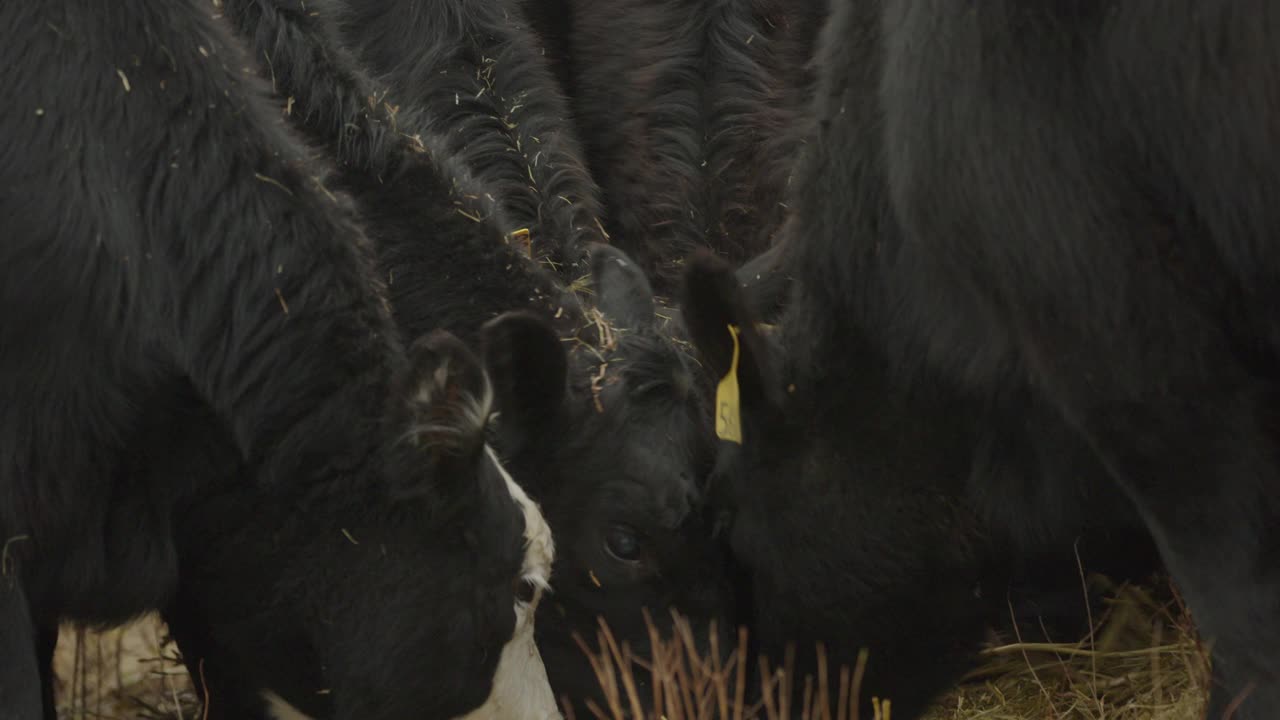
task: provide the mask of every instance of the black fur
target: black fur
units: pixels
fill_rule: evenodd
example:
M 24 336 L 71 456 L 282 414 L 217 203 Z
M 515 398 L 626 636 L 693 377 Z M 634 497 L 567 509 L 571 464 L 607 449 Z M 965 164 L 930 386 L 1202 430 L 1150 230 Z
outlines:
M 710 247 L 737 264 L 767 249 L 787 213 L 783 200 L 795 157 L 809 132 L 802 111 L 811 86 L 806 68 L 819 22 L 825 13 L 825 0 L 795 3 L 766 0 L 629 0 L 609 2 L 572 2 L 571 37 L 548 40 L 548 45 L 568 45 L 572 103 L 596 177 L 604 190 L 611 241 L 637 259 L 653 279 L 660 294 L 675 289 L 682 261 L 695 249 Z
M 742 334 L 738 377 L 742 395 L 744 446 L 722 443 L 708 499 L 726 521 L 734 554 L 743 567 L 754 616 L 750 621 L 754 649 L 780 663 L 788 643 L 797 645 L 796 678 L 816 671 L 815 644 L 824 641 L 834 664 L 853 668 L 862 646 L 872 650 L 863 687 L 867 695 L 891 696 L 895 713 L 913 714 L 923 699 L 906 695 L 914 687 L 934 687 L 955 675 L 983 637 L 985 625 L 995 617 L 992 602 L 1006 578 L 990 561 L 991 554 L 980 521 L 962 500 L 973 439 L 959 420 L 966 407 L 960 400 L 930 385 L 912 394 L 887 382 L 890 368 L 858 337 L 845 337 L 842 356 L 825 358 L 820 368 L 838 379 L 802 373 L 791 364 L 812 340 L 793 335 L 790 308 L 776 339 L 758 334 L 728 266 L 702 260 L 691 266 L 685 312 L 691 335 L 717 377 L 727 372 L 731 355 L 726 324 L 737 324 Z
M 155 438 L 174 451 L 149 457 L 147 471 L 175 478 L 214 470 L 224 481 L 208 485 L 184 506 L 176 537 L 183 564 L 177 596 L 163 614 L 213 718 L 263 718 L 262 688 L 268 688 L 300 710 L 316 718 L 455 716 L 483 701 L 494 669 L 499 648 L 512 634 L 512 583 L 518 583 L 524 525 L 518 515 L 495 516 L 485 508 L 510 506 L 510 498 L 496 465 L 485 460 L 484 434 L 453 434 L 447 421 L 434 451 L 454 494 L 470 501 L 443 507 L 431 497 L 407 496 L 390 513 L 378 511 L 378 499 L 356 489 L 340 501 L 323 493 L 302 497 L 255 493 L 246 483 L 234 481 L 243 475 L 215 435 L 204 435 L 202 444 L 189 442 L 189 428 L 208 426 L 208 418 L 194 415 L 175 431 L 157 427 Z M 474 396 L 484 381 L 482 366 L 455 339 L 437 334 L 414 348 L 447 364 L 458 387 L 440 387 L 441 393 Z M 323 558 L 323 573 L 302 576 L 277 569 L 287 561 L 278 555 Z M 311 516 L 338 518 L 337 530 L 320 534 L 309 531 L 305 518 Z M 411 548 L 394 540 L 407 530 L 420 534 L 425 544 Z M 452 647 L 476 641 L 481 640 L 480 654 L 453 654 Z M 414 693 L 387 691 L 385 683 L 398 679 L 415 687 Z M 417 632 L 430 633 L 434 645 L 428 650 L 411 640 Z M 219 591 L 233 572 L 238 577 L 233 592 Z M 335 678 L 346 678 L 347 692 L 335 690 Z M 405 586 L 421 585 L 414 597 L 404 593 Z M 326 633 L 342 642 L 326 642 Z
M 14 543 L 26 541 L 20 536 L 8 538 L 4 550 L 5 566 L 0 577 L 0 658 L 4 658 L 6 665 L 0 676 L 0 708 L 5 711 L 6 717 L 27 718 L 55 717 L 52 679 L 40 670 L 47 645 L 42 642 L 32 617 L 29 605 L 21 584 L 8 567 L 8 554 Z
M 457 0 L 418 2 L 411 0 L 351 0 L 335 12 L 344 38 L 386 87 L 390 101 L 398 107 L 404 127 L 412 127 L 437 157 L 447 158 L 465 196 L 479 195 L 492 201 L 495 223 L 508 234 L 527 229 L 533 256 L 546 261 L 569 282 L 584 275 L 587 243 L 601 240 L 599 191 L 587 170 L 563 93 L 537 40 L 516 0 Z
M 516 478 L 542 505 L 558 541 L 554 595 L 540 607 L 538 636 L 554 689 L 577 700 L 599 691 L 594 675 L 572 638 L 574 630 L 593 638 L 596 616 L 603 615 L 620 637 L 642 654 L 649 643 L 639 610 L 647 605 L 661 623 L 672 606 L 690 615 L 698 627 L 731 610 L 717 547 L 695 510 L 710 448 L 701 392 L 694 385 L 693 361 L 668 337 L 672 332 L 642 273 L 618 251 L 595 245 L 596 271 L 582 289 L 586 304 L 550 271 L 506 241 L 491 218 L 476 223 L 454 210 L 459 191 L 440 178 L 452 165 L 419 150 L 412 140 L 385 128 L 419 112 L 406 104 L 392 117 L 385 106 L 362 103 L 373 87 L 359 63 L 335 43 L 327 29 L 326 6 L 306 3 L 316 14 L 297 12 L 289 0 L 227 0 L 226 14 L 266 60 L 259 66 L 264 77 L 274 78 L 281 107 L 290 106 L 293 123 L 343 162 L 333 185 L 352 194 L 378 248 L 381 274 L 388 282 L 394 316 L 407 339 L 441 326 L 468 340 L 483 340 L 497 398 L 496 445 Z M 175 608 L 169 615 L 180 639 L 191 664 L 222 652 L 196 621 L 202 612 Z M 558 360 L 549 347 L 535 352 L 540 332 L 515 316 L 493 318 L 520 309 L 554 325 L 570 358 Z M 642 558 L 622 560 L 610 556 L 605 544 L 622 532 L 636 537 Z M 200 596 L 199 584 L 192 582 L 186 595 Z M 475 128 L 481 142 L 490 130 Z
M 539 41 L 540 52 L 558 81 L 562 90 L 566 92 L 574 86 L 571 56 L 571 37 L 573 30 L 573 0 L 518 0 L 521 10 Z
M 450 157 L 429 152 L 406 121 L 422 114 L 415 106 L 377 89 L 364 64 L 343 48 L 334 28 L 341 7 L 335 3 L 288 0 L 225 0 L 225 14 L 264 60 L 254 66 L 272 83 L 282 110 L 294 125 L 340 164 L 332 185 L 353 196 L 378 251 L 379 274 L 393 297 L 392 310 L 407 341 L 442 326 L 469 340 L 484 322 L 511 308 L 535 307 L 552 317 L 575 312 L 578 302 L 551 273 L 541 272 L 520 246 L 504 238 L 501 224 L 493 218 L 477 220 Z M 493 134 L 490 127 L 474 127 L 458 143 L 483 147 Z
M 747 309 L 755 316 L 766 322 L 774 320 L 784 307 L 790 291 L 792 278 L 786 260 L 787 245 L 786 238 L 794 232 L 794 220 L 788 220 L 783 226 L 776 241 L 769 249 L 750 259 L 736 270 L 736 276 L 746 298 Z
M 1259 3 L 1229 9 L 1212 4 L 1025 6 L 1014 3 L 955 4 L 884 0 L 837 3 L 821 44 L 817 147 L 796 175 L 797 228 L 786 253 L 795 288 L 778 330 L 782 351 L 749 342 L 744 363 L 786 355 L 763 386 L 797 388 L 781 405 L 754 389 L 744 401 L 747 442 L 720 480 L 737 510 L 734 543 L 754 574 L 758 603 L 786 600 L 772 588 L 788 588 L 801 605 L 857 599 L 860 586 L 885 572 L 871 557 L 844 561 L 839 547 L 799 554 L 824 564 L 823 581 L 769 548 L 792 536 L 794 519 L 761 523 L 760 507 L 776 507 L 777 477 L 802 501 L 825 482 L 888 504 L 902 492 L 905 470 L 942 459 L 941 488 L 959 488 L 985 527 L 1009 544 L 994 556 L 1065 547 L 1077 533 L 1149 532 L 1213 648 L 1216 682 L 1208 714 L 1217 719 L 1241 696 L 1234 718 L 1271 718 L 1280 713 L 1280 600 L 1276 590 L 1280 504 L 1276 451 L 1277 259 L 1272 241 L 1275 152 L 1264 108 L 1274 104 L 1272 21 Z M 961 666 L 962 648 L 938 641 L 930 661 L 925 634 L 890 637 L 833 619 L 815 628 L 833 643 L 872 644 L 870 693 L 892 696 L 894 717 L 912 717 Z M 689 321 L 700 346 L 723 372 L 727 322 L 750 324 L 726 271 L 704 267 L 690 279 Z M 936 422 L 936 402 L 954 403 L 948 423 L 918 439 L 910 467 L 878 445 L 856 450 L 884 394 L 918 398 L 904 417 L 916 429 Z M 937 551 L 909 539 L 946 517 L 929 510 L 885 530 L 890 569 L 914 568 Z M 883 531 L 847 525 L 830 504 L 804 521 L 861 546 Z M 792 615 L 756 613 L 765 633 L 809 639 Z M 921 647 L 916 661 L 894 665 L 903 642 Z M 929 619 L 955 608 L 940 595 Z M 873 479 L 885 467 L 894 471 L 892 486 Z M 961 564 L 939 576 L 966 577 Z
M 263 83 L 242 69 L 253 63 L 206 6 L 184 1 L 131 0 L 124 6 L 59 0 L 0 8 L 6 76 L 2 86 L 15 110 L 0 117 L 6 144 L 0 152 L 0 216 L 8 234 L 0 279 L 0 530 L 6 550 L 0 649 L 0 689 L 5 717 L 37 717 L 28 695 L 31 665 L 46 667 L 60 620 L 108 626 L 169 603 L 179 584 L 189 509 L 209 497 L 220 498 L 219 548 L 235 557 L 208 586 L 231 598 L 272 583 L 275 601 L 257 604 L 258 621 L 291 638 L 305 636 L 310 657 L 329 658 L 325 681 L 340 717 L 403 717 L 391 685 L 403 671 L 448 682 L 434 697 L 442 714 L 461 713 L 484 699 L 499 650 L 512 630 L 513 579 L 520 574 L 522 518 L 514 501 L 493 491 L 497 469 L 460 435 L 423 430 L 466 427 L 444 394 L 415 400 L 424 382 L 472 395 L 479 367 L 453 339 L 433 338 L 430 352 L 405 356 L 370 251 L 343 195 L 324 190 L 328 172 L 286 128 Z M 164 438 L 195 414 L 222 444 L 218 460 L 253 469 L 206 484 L 202 473 L 134 472 L 162 464 L 173 448 Z M 373 590 L 384 607 L 435 607 L 439 627 L 364 607 Z M 443 545 L 463 518 L 486 538 L 470 545 Z M 469 591 L 465 603 L 438 593 L 437 571 Z M 449 681 L 436 666 L 445 660 L 467 675 Z M 347 543 L 342 527 L 375 540 L 360 547 Z M 390 655 L 376 641 L 391 634 L 401 643 Z M 24 637 L 37 639 L 31 656 L 20 653 Z M 439 626 L 455 629 L 447 652 Z M 457 360 L 440 374 L 444 356 Z
M 576 633 L 594 644 L 598 616 L 605 618 L 618 640 L 627 642 L 639 657 L 648 657 L 650 641 L 641 610 L 648 607 L 661 632 L 670 630 L 669 609 L 677 609 L 691 620 L 700 640 L 707 638 L 708 622 L 718 619 L 722 633 L 731 629 L 734 608 L 723 553 L 701 511 L 703 480 L 710 468 L 711 437 L 706 422 L 706 389 L 698 384 L 699 375 L 668 336 L 676 329 L 653 310 L 653 298 L 640 268 L 629 262 L 616 273 L 606 265 L 626 256 L 610 246 L 596 246 L 592 254 L 597 290 L 608 335 L 591 346 L 578 344 L 556 393 L 541 392 L 543 379 L 527 371 L 527 361 L 510 347 L 521 334 L 517 323 L 494 321 L 482 331 L 493 376 L 498 377 L 498 444 L 507 462 L 525 478 L 559 538 L 554 592 L 538 619 L 539 646 L 558 696 L 568 695 L 584 713 L 583 701 L 600 695 L 599 683 L 572 636 Z M 633 551 L 618 554 L 619 544 Z

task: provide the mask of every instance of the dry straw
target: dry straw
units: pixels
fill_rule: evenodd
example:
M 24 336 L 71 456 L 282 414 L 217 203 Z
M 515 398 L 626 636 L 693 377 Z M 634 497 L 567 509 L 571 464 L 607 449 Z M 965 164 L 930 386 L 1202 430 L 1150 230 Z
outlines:
M 134 719 L 147 720 L 199 720 L 202 716 L 200 705 L 181 659 L 158 619 L 153 614 L 124 627 L 99 632 L 66 626 L 60 634 L 54 666 L 57 673 L 58 717 L 64 720 Z
M 926 720 L 1199 720 L 1208 686 L 1208 657 L 1195 636 L 1190 616 L 1170 586 L 1164 583 L 1152 587 L 1108 586 L 1104 613 L 1092 619 L 1087 637 L 1072 643 L 1024 642 L 1016 629 L 1011 642 L 995 642 L 981 652 L 979 666 L 958 686 L 943 696 L 925 716 Z M 602 686 L 606 707 L 588 704 L 594 719 L 644 718 L 673 720 L 892 720 L 892 700 L 873 699 L 874 717 L 859 716 L 857 698 L 865 653 L 855 668 L 828 669 L 822 648 L 817 648 L 818 676 L 803 678 L 801 707 L 787 707 L 780 699 L 792 696 L 794 651 L 785 655 L 782 669 L 772 667 L 764 660 L 744 663 L 746 636 L 740 630 L 737 649 L 721 662 L 712 632 L 710 656 L 699 656 L 689 624 L 678 617 L 673 638 L 652 638 L 657 649 L 651 662 L 638 660 L 601 624 L 594 649 L 583 643 Z M 755 672 L 763 691 L 761 700 L 751 706 L 745 701 L 746 672 Z M 646 715 L 640 709 L 637 687 L 650 686 L 654 711 Z
M 1199 720 L 1207 685 L 1208 661 L 1194 634 L 1189 614 L 1165 582 L 1148 587 L 1107 586 L 1105 606 L 1085 638 L 1071 643 L 1026 642 L 1016 630 L 1008 640 L 997 639 L 981 653 L 979 666 L 957 687 L 939 699 L 924 720 Z M 747 636 L 740 630 L 733 652 L 723 652 L 712 632 L 707 656 L 701 655 L 689 624 L 678 617 L 673 634 L 662 638 L 650 622 L 653 658 L 639 659 L 602 624 L 592 645 L 581 640 L 603 688 L 604 704 L 591 702 L 587 718 L 567 716 L 566 720 L 643 718 L 680 720 L 892 720 L 892 703 L 878 707 L 880 717 L 859 717 L 853 698 L 858 696 L 861 668 L 829 668 L 820 663 L 817 677 L 801 680 L 802 706 L 789 708 L 778 700 L 792 694 L 794 653 L 784 658 L 780 668 L 760 659 L 746 661 Z M 128 627 L 100 633 L 64 628 L 56 663 L 59 676 L 59 718 L 74 720 L 108 719 L 197 720 L 202 717 L 199 703 L 176 652 L 158 621 L 150 616 Z M 762 677 L 763 699 L 750 703 L 747 688 Z M 646 715 L 640 709 L 646 705 L 657 710 Z

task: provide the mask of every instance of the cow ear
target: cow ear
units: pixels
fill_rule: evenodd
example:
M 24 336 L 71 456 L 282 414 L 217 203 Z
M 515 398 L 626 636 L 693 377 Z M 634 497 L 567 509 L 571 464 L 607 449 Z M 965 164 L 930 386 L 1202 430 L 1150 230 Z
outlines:
M 568 390 L 568 364 L 566 352 L 560 339 L 549 325 L 531 313 L 521 311 L 505 313 L 482 326 L 480 333 L 485 365 L 494 387 L 497 427 L 505 450 L 516 452 L 533 435 L 543 428 L 551 426 L 567 404 Z
M 721 403 L 725 391 L 732 390 L 745 406 L 777 405 L 779 401 L 771 354 L 754 316 L 747 307 L 737 278 L 732 268 L 725 262 L 704 251 L 691 258 L 685 273 L 682 312 L 690 338 L 707 368 L 720 383 L 717 392 L 717 405 Z
M 655 324 L 656 304 L 651 286 L 641 267 L 622 251 L 612 246 L 600 243 L 592 243 L 590 251 L 593 285 L 596 295 L 596 306 L 611 323 L 621 328 L 633 330 L 647 329 Z
M 396 413 L 409 429 L 403 439 L 412 447 L 425 450 L 435 463 L 474 459 L 483 449 L 486 427 L 494 398 L 488 377 L 478 357 L 459 339 L 447 331 L 437 330 L 415 341 L 408 350 L 408 366 L 395 387 L 395 401 L 405 414 Z
M 786 244 L 784 239 L 774 243 L 769 249 L 749 260 L 736 271 L 736 276 L 743 293 L 745 307 L 759 319 L 767 321 L 777 317 L 781 312 L 791 288 L 791 281 L 785 261 Z

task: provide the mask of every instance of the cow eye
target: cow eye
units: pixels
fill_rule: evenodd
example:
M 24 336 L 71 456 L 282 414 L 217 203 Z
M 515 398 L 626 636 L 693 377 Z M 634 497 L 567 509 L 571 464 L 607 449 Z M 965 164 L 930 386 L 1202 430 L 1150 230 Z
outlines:
M 517 577 L 513 580 L 512 589 L 516 601 L 527 605 L 531 603 L 535 596 L 536 588 L 534 584 L 521 577 Z
M 615 526 L 610 528 L 605 538 L 606 549 L 611 556 L 620 561 L 627 563 L 637 563 L 640 559 L 640 543 L 634 531 L 624 526 Z

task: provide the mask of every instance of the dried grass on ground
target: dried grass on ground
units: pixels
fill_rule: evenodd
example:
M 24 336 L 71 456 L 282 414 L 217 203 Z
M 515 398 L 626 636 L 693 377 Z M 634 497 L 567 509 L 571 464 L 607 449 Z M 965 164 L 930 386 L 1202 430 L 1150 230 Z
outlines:
M 1085 720 L 1199 720 L 1207 694 L 1209 665 L 1206 651 L 1197 640 L 1190 615 L 1168 587 L 1115 587 L 1102 617 L 1096 618 L 1092 635 L 1072 644 L 1011 643 L 986 649 L 983 666 L 969 675 L 968 681 L 941 700 L 926 720 L 1007 720 L 1071 718 Z
M 1198 720 L 1205 696 L 1207 660 L 1193 633 L 1189 616 L 1163 585 L 1154 588 L 1114 587 L 1090 637 L 1064 644 L 1021 642 L 1015 637 L 985 649 L 982 664 L 958 687 L 945 695 L 925 717 L 931 720 Z M 194 720 L 201 718 L 200 706 L 176 651 L 153 616 L 127 627 L 102 633 L 63 629 L 56 665 L 60 677 L 59 718 L 73 720 L 119 719 Z M 852 716 L 850 707 L 804 708 L 786 714 L 772 702 L 749 708 L 739 690 L 750 676 L 771 678 L 771 699 L 786 691 L 787 676 L 758 662 L 741 663 L 738 651 L 722 664 L 697 657 L 688 624 L 681 623 L 677 638 L 660 644 L 653 666 L 659 679 L 647 690 L 665 720 L 843 720 Z M 639 697 L 636 674 L 647 675 L 651 666 L 636 660 L 602 628 L 591 649 L 608 702 L 594 710 L 595 718 L 621 719 Z M 823 682 L 838 695 L 843 678 L 846 698 L 856 681 L 853 671 L 831 669 L 812 684 Z M 892 720 L 892 704 L 888 713 L 879 720 Z
M 175 647 L 167 638 L 163 624 L 152 614 L 126 626 L 102 632 L 82 630 L 69 626 L 62 627 L 54 664 L 58 679 L 58 717 L 62 720 L 199 720 L 201 716 L 200 703 Z
M 1208 658 L 1195 637 L 1190 617 L 1168 587 L 1144 588 L 1110 587 L 1104 612 L 1093 620 L 1090 636 L 1072 643 L 1003 642 L 984 649 L 981 664 L 957 687 L 942 697 L 925 716 L 926 720 L 1199 720 L 1207 690 Z M 790 675 L 761 663 L 742 663 L 739 650 L 723 665 L 698 657 L 688 624 L 679 622 L 679 636 L 656 653 L 652 665 L 635 660 L 601 627 L 592 650 L 593 664 L 607 696 L 606 707 L 591 706 L 593 718 L 622 720 L 640 698 L 636 676 L 657 678 L 651 685 L 653 701 L 660 711 L 650 717 L 679 720 L 842 720 L 859 717 L 851 699 L 859 682 L 859 669 L 819 668 L 819 677 L 800 680 L 806 698 L 826 696 L 821 687 L 833 691 L 831 706 L 806 700 L 803 708 L 782 709 L 776 699 L 790 694 Z M 747 673 L 769 679 L 764 700 L 748 708 L 740 691 Z M 876 707 L 876 716 L 859 720 L 892 720 L 892 698 L 886 707 Z

